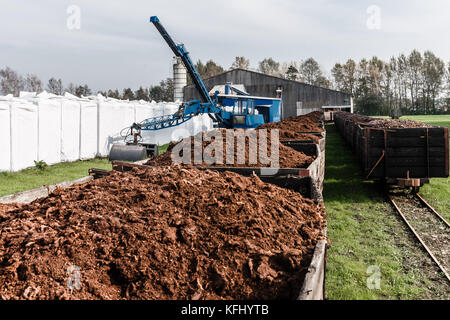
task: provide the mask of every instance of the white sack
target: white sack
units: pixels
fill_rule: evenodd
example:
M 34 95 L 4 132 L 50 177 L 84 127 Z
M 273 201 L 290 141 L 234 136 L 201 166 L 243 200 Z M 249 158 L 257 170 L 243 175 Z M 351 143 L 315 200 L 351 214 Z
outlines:
M 38 160 L 42 160 L 49 164 L 53 164 L 61 162 L 61 103 L 60 99 L 40 99 L 38 103 L 39 123 Z
M 12 135 L 11 139 L 12 143 L 12 170 L 17 171 L 29 167 L 34 166 L 34 160 L 37 160 L 38 145 L 37 128 L 37 106 L 30 102 L 16 102 L 12 102 L 12 117 L 11 121 L 12 127 Z
M 109 153 L 110 149 L 113 144 L 124 140 L 120 135 L 121 130 L 132 125 L 135 120 L 135 115 L 134 104 L 125 102 L 108 102 L 104 101 L 99 104 L 99 154 L 106 157 Z
M 136 111 L 136 115 L 135 122 L 140 122 L 146 119 L 154 117 L 154 107 L 149 104 L 137 104 L 135 105 Z
M 61 139 L 62 143 L 61 148 L 61 161 L 74 161 L 80 159 L 80 103 L 77 101 L 64 99 L 62 100 L 61 117 L 62 124 L 61 127 Z
M 10 118 L 9 103 L 0 101 L 0 171 L 9 171 L 10 169 Z
M 80 150 L 80 159 L 88 159 L 95 158 L 97 153 L 97 103 L 89 101 L 80 101 L 81 107 L 81 127 Z

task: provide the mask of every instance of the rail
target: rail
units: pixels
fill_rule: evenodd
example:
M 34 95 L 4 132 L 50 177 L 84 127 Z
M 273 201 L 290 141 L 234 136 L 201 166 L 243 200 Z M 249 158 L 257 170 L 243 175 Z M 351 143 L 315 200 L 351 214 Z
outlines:
M 450 240 L 450 226 L 447 221 L 418 194 L 413 194 L 413 198 L 407 197 L 409 196 L 389 194 L 389 199 L 405 223 L 417 239 L 425 249 L 428 254 L 443 273 L 450 283 L 450 276 L 447 270 L 450 266 L 449 263 L 450 259 L 448 252 L 444 254 L 438 250 L 439 240 L 448 241 Z M 416 220 L 418 216 L 422 224 L 429 224 L 429 231 L 420 230 L 416 230 L 410 220 L 414 220 L 414 215 L 417 215 Z M 442 223 L 445 227 L 442 229 Z M 444 229 L 444 233 L 440 231 Z M 429 240 L 433 238 L 433 242 Z M 427 211 L 429 216 L 426 216 Z M 406 216 L 409 215 L 410 219 Z

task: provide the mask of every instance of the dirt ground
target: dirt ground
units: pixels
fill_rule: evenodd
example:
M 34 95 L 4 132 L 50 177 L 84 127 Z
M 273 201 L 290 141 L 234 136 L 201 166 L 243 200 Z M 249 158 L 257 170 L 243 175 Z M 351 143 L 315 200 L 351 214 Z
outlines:
M 295 192 L 264 183 L 257 176 L 245 177 L 229 172 L 221 173 L 177 166 L 144 169 L 134 169 L 129 173 L 112 172 L 110 176 L 64 189 L 58 189 L 48 196 L 25 205 L 0 206 L 0 298 L 5 299 L 294 299 L 298 295 L 304 274 L 317 240 L 323 238 L 325 215 L 323 207 Z

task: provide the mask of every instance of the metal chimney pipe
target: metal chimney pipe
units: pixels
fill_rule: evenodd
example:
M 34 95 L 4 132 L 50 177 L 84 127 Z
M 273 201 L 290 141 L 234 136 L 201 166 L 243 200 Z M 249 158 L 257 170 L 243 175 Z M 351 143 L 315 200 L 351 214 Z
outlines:
M 184 66 L 180 57 L 174 57 L 173 63 L 173 67 L 174 89 L 174 102 L 178 101 L 183 103 L 184 99 L 184 94 L 183 90 L 187 83 L 186 70 L 185 66 Z

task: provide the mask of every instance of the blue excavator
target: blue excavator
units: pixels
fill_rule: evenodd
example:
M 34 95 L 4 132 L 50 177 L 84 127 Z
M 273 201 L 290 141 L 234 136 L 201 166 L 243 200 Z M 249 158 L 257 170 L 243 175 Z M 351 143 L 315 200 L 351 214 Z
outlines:
M 150 21 L 154 25 L 176 56 L 180 58 L 200 96 L 200 100 L 192 100 L 181 104 L 177 112 L 170 115 L 145 119 L 139 123 L 134 123 L 129 127 L 125 128 L 121 133 L 126 143 L 125 145 L 113 145 L 110 152 L 109 159 L 114 160 L 136 161 L 151 156 L 157 155 L 157 146 L 147 141 L 143 141 L 141 133 L 146 130 L 159 130 L 180 125 L 198 115 L 207 114 L 213 121 L 216 128 L 239 128 L 248 129 L 255 128 L 265 123 L 280 121 L 280 112 L 282 105 L 281 90 L 277 90 L 277 98 L 251 96 L 230 84 L 225 84 L 223 93 L 216 91 L 211 96 L 207 89 L 189 56 L 188 52 L 183 44 L 176 44 L 161 23 L 157 16 L 151 16 Z

